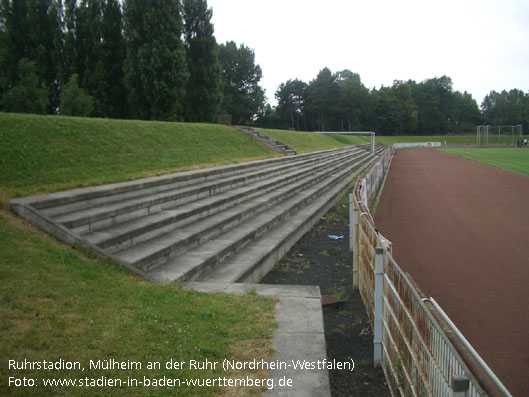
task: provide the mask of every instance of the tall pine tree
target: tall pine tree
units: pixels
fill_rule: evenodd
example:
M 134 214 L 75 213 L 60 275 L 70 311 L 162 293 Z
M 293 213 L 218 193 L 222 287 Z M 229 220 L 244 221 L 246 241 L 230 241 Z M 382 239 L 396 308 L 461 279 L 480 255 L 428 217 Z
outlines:
M 182 21 L 180 13 L 180 2 L 176 0 L 125 0 L 124 5 L 125 38 L 127 51 L 125 63 L 125 84 L 128 91 L 128 101 L 130 117 L 142 119 L 175 120 L 183 119 L 183 113 L 185 94 L 185 88 L 188 77 L 185 56 L 185 49 L 181 39 L 182 29 Z
M 95 100 L 94 112 L 95 116 L 118 118 L 126 117 L 126 94 L 123 82 L 123 66 L 125 55 L 125 45 L 122 31 L 123 25 L 121 7 L 118 0 L 84 0 L 78 3 L 74 0 L 65 0 L 63 26 L 64 33 L 63 50 L 63 72 L 60 76 L 64 87 L 75 73 L 79 76 L 79 85 Z
M 3 59 L 2 64 L 2 75 L 0 81 L 4 86 L 3 91 L 6 92 L 20 81 L 19 70 L 19 63 L 23 58 L 34 62 L 38 79 L 39 85 L 49 93 L 49 101 L 46 111 L 53 114 L 58 106 L 60 99 L 60 88 L 57 77 L 60 60 L 61 33 L 59 17 L 61 12 L 59 3 L 53 0 L 3 0 L 1 9 L 2 31 L 1 37 L 2 47 L 0 55 Z
M 102 8 L 101 37 L 100 45 L 98 51 L 99 58 L 96 70 L 99 77 L 97 90 L 94 94 L 96 101 L 96 114 L 101 114 L 107 117 L 118 118 L 124 118 L 127 116 L 126 107 L 126 92 L 123 82 L 123 68 L 126 51 L 123 35 L 123 22 L 120 2 L 117 0 L 106 0 Z
M 93 97 L 100 78 L 95 72 L 98 59 L 98 48 L 100 44 L 101 16 L 102 0 L 82 0 L 78 6 L 75 13 L 76 17 L 75 36 L 75 45 L 77 52 L 75 60 L 75 74 L 78 74 L 79 82 L 79 86 L 86 90 Z
M 186 120 L 193 122 L 214 122 L 222 100 L 221 77 L 221 69 L 217 52 L 217 44 L 213 32 L 213 27 L 211 23 L 212 11 L 208 8 L 206 0 L 183 0 L 185 31 L 185 38 L 187 54 L 187 63 L 189 74 L 189 79 L 186 91 Z

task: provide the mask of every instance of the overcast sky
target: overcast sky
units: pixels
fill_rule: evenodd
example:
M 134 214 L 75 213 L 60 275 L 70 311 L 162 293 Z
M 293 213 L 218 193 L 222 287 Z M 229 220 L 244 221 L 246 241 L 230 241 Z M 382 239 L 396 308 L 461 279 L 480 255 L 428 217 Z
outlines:
M 274 94 L 279 84 L 295 78 L 308 82 L 316 77 L 319 71 L 326 66 L 333 72 L 348 69 L 359 74 L 365 86 L 369 88 L 392 85 L 393 80 L 414 80 L 418 82 L 445 74 L 452 78 L 455 90 L 470 92 L 479 105 L 490 91 L 516 88 L 529 92 L 529 0 L 324 0 L 207 0 L 212 9 L 216 40 L 221 43 L 231 40 L 239 44 L 243 43 L 255 51 L 256 61 L 264 71 L 261 86 L 265 89 L 268 100 L 275 105 Z

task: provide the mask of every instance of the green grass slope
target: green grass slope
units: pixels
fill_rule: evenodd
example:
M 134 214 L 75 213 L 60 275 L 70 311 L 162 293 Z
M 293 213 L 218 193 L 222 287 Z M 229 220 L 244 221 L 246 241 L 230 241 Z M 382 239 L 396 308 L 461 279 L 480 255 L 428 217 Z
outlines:
M 0 190 L 3 204 L 0 208 L 0 369 L 0 395 L 216 395 L 224 393 L 247 395 L 262 389 L 208 387 L 43 387 L 42 379 L 75 379 L 90 383 L 105 379 L 179 378 L 216 379 L 220 377 L 266 377 L 266 372 L 242 371 L 225 373 L 222 369 L 194 370 L 189 368 L 189 360 L 220 362 L 225 358 L 241 361 L 266 358 L 271 354 L 271 338 L 275 327 L 274 300 L 251 296 L 210 295 L 181 290 L 175 285 L 158 285 L 144 281 L 112 262 L 95 260 L 52 239 L 9 212 L 7 205 L 9 198 L 61 189 L 118 181 L 181 170 L 276 156 L 242 134 L 228 127 L 210 125 L 89 119 L 0 113 Z M 80 362 L 85 370 L 14 369 L 9 367 L 9 360 L 36 362 L 64 360 Z M 110 359 L 142 362 L 142 369 L 89 369 L 89 362 Z M 165 363 L 171 359 L 186 362 L 183 369 L 165 369 Z M 15 378 L 22 383 L 24 378 L 35 380 L 37 387 L 14 387 Z M 147 369 L 148 361 L 161 363 L 160 369 Z
M 0 183 L 3 199 L 76 187 L 114 182 L 190 169 L 272 157 L 276 155 L 257 144 L 246 136 L 231 128 L 219 125 L 137 121 L 27 115 L 0 113 Z
M 529 176 L 529 149 L 525 148 L 496 148 L 454 149 L 443 149 L 442 151 L 452 154 L 490 165 L 521 174 Z
M 283 130 L 260 129 L 258 130 L 274 139 L 293 148 L 299 153 L 305 153 L 314 151 L 331 149 L 360 144 L 370 143 L 370 137 L 330 134 L 328 135 L 310 132 L 291 131 Z

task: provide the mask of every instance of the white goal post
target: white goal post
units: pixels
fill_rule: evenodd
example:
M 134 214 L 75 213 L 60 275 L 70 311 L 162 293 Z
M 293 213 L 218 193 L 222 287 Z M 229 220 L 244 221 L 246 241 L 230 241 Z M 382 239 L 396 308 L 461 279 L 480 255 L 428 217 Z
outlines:
M 478 147 L 497 146 L 515 146 L 518 140 L 523 138 L 523 129 L 522 125 L 500 125 L 496 126 L 490 125 L 479 125 L 477 128 L 477 140 L 476 144 Z

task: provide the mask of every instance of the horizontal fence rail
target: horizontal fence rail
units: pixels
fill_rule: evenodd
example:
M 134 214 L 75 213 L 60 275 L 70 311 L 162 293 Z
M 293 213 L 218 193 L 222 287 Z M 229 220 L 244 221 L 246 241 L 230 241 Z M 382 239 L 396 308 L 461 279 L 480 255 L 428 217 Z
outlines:
M 386 150 L 377 163 L 368 170 L 356 184 L 354 191 L 350 196 L 350 247 L 353 252 L 353 285 L 359 290 L 372 326 L 374 337 L 374 365 L 383 367 L 392 396 L 444 396 L 449 397 L 510 396 L 508 391 L 481 359 L 457 330 L 448 335 L 446 330 L 456 328 L 441 309 L 437 310 L 433 299 L 424 297 L 408 274 L 403 272 L 392 256 L 392 244 L 378 232 L 368 207 L 369 201 L 380 189 L 392 159 L 393 147 Z M 476 368 L 476 362 L 481 366 L 478 378 L 469 367 Z M 463 360 L 462 356 L 472 358 L 470 364 Z M 484 390 L 483 385 L 487 385 L 488 389 Z

